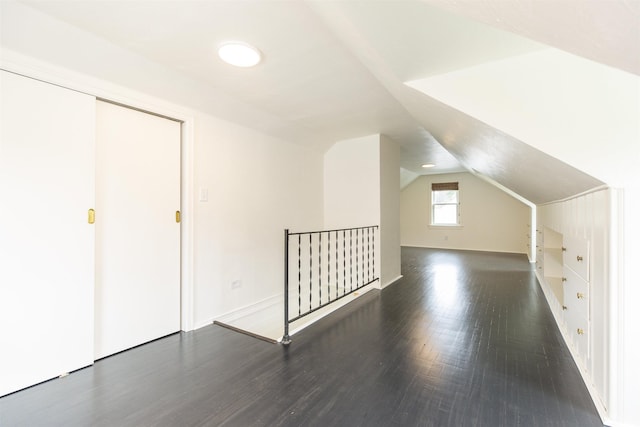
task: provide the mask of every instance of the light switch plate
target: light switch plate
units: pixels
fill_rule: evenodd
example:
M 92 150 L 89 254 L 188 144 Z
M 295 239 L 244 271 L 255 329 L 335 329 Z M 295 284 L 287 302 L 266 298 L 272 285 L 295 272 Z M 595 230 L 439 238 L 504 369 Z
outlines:
M 207 202 L 208 200 L 208 188 L 201 187 L 199 190 L 199 201 L 202 202 Z

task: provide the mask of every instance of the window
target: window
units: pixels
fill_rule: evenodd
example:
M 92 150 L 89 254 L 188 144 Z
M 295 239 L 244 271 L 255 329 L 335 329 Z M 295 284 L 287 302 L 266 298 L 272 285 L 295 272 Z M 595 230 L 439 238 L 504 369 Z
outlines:
M 448 226 L 455 225 L 459 225 L 459 187 L 458 182 L 451 182 L 447 183 L 432 183 L 432 196 L 431 225 L 443 225 Z

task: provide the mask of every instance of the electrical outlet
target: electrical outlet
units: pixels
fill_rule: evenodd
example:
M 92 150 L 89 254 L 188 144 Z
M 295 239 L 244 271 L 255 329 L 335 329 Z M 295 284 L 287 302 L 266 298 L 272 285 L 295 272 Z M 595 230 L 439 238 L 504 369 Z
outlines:
M 242 287 L 242 281 L 240 280 L 234 280 L 233 282 L 232 280 L 231 287 L 233 289 L 237 289 Z

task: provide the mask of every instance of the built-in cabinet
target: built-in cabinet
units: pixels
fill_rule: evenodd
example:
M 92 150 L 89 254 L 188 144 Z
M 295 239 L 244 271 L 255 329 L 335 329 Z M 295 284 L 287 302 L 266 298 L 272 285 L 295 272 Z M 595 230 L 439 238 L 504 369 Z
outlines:
M 609 402 L 610 379 L 609 332 L 609 273 L 611 194 L 613 190 L 604 189 L 561 202 L 537 206 L 537 243 L 536 274 L 559 327 L 601 414 L 605 418 Z
M 566 236 L 546 226 L 543 233 L 544 238 L 542 257 L 544 280 L 562 309 L 562 319 L 566 328 L 566 335 L 581 362 L 583 367 L 588 366 L 590 325 L 589 316 L 589 263 L 589 241 L 583 238 Z

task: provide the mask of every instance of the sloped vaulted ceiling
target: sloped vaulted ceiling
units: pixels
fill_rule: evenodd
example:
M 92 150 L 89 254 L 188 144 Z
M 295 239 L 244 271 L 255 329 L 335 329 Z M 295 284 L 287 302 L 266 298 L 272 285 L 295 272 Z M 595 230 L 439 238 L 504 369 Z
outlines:
M 470 78 L 469 86 L 460 90 L 455 84 L 458 80 L 445 87 L 437 78 L 480 67 L 484 64 L 507 63 L 513 58 L 547 52 L 550 48 L 531 42 L 531 51 L 484 62 L 480 65 L 472 65 L 429 75 L 430 68 L 424 62 L 441 60 L 435 55 L 423 56 L 419 53 L 433 49 L 429 47 L 423 48 L 412 39 L 413 33 L 380 34 L 375 26 L 384 24 L 374 18 L 384 16 L 391 21 L 408 22 L 419 21 L 429 25 L 447 25 L 438 19 L 440 12 L 422 3 L 399 4 L 383 3 L 374 4 L 350 3 L 348 7 L 323 4 L 316 6 L 334 30 L 396 99 L 451 153 L 470 170 L 485 176 L 535 203 L 543 203 L 562 199 L 601 186 L 604 182 L 525 142 L 537 142 L 541 135 L 523 139 L 516 138 L 517 132 L 507 133 L 503 124 L 509 120 L 484 121 L 483 107 L 494 104 L 501 105 L 505 94 L 497 92 L 486 94 L 483 99 L 465 90 L 476 85 L 482 88 L 487 80 Z M 552 113 L 568 119 L 559 126 L 550 127 L 536 113 L 532 117 L 539 121 L 531 123 L 532 115 L 521 117 L 526 127 L 536 126 L 548 132 L 540 132 L 543 138 L 553 132 L 585 128 L 588 135 L 589 126 L 575 120 L 586 119 L 593 121 L 596 117 L 579 117 L 573 111 L 559 112 L 552 109 Z M 633 143 L 634 108 L 623 108 L 630 131 L 622 145 Z M 558 100 L 553 96 L 542 102 L 533 103 L 529 108 L 541 108 L 545 111 Z M 568 153 L 575 159 L 584 153 L 583 146 L 575 143 L 575 135 L 570 135 L 569 145 L 578 146 L 579 153 Z M 449 92 L 478 105 L 464 109 L 454 96 L 449 96 Z M 522 113 L 514 101 L 510 110 L 500 112 L 499 117 Z M 602 105 L 599 112 L 590 112 L 602 121 L 611 105 Z M 401 81 L 412 79 L 421 72 L 426 78 L 408 82 L 408 86 L 419 89 L 422 93 L 411 90 Z M 536 76 L 529 82 L 523 77 L 515 88 L 535 86 Z M 446 44 L 450 41 L 445 30 L 439 39 L 420 41 Z M 582 71 L 582 69 L 550 69 L 551 75 Z M 496 31 L 494 42 L 499 43 L 506 33 Z M 525 105 L 530 102 L 530 97 L 522 96 L 515 100 Z M 584 105 L 584 99 L 568 99 L 577 106 Z M 507 39 L 517 46 L 518 36 L 508 35 Z M 633 78 L 626 87 L 633 97 Z M 615 121 L 620 122 L 620 112 L 614 111 Z M 436 80 L 429 88 L 422 82 L 431 80 Z M 554 136 L 551 141 L 565 142 Z M 467 28 L 465 33 L 473 34 L 474 30 Z M 396 50 L 404 48 L 404 57 Z M 497 79 L 505 77 L 496 72 Z M 454 42 L 462 36 L 453 36 Z M 603 146 L 601 139 L 596 145 Z M 473 28 L 476 24 L 466 22 Z M 561 108 L 571 108 L 564 104 Z
M 640 55 L 640 3 L 631 0 L 537 1 L 462 0 L 350 1 L 219 2 L 179 1 L 32 0 L 21 2 L 6 0 L 0 3 L 3 13 L 1 45 L 85 72 L 95 73 L 121 84 L 132 84 L 147 92 L 186 104 L 291 141 L 324 149 L 337 140 L 384 132 L 400 144 L 402 167 L 414 174 L 425 173 L 419 165 L 437 159 L 440 173 L 467 168 L 483 175 L 537 204 L 561 199 L 604 184 L 619 185 L 640 157 L 638 119 Z M 131 62 L 118 63 L 87 42 L 79 44 L 77 34 L 63 38 L 63 29 L 26 20 L 38 13 L 53 17 L 166 68 L 175 85 L 138 76 Z M 266 61 L 254 70 L 232 70 L 212 56 L 217 43 L 230 38 L 251 42 L 263 51 Z M 199 88 L 181 96 L 176 88 Z

